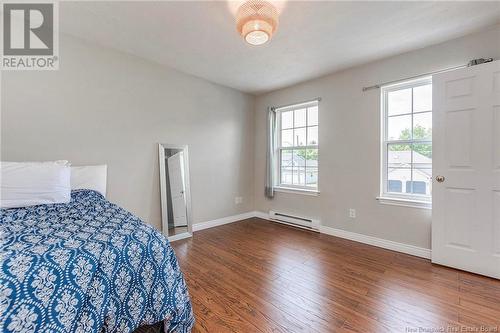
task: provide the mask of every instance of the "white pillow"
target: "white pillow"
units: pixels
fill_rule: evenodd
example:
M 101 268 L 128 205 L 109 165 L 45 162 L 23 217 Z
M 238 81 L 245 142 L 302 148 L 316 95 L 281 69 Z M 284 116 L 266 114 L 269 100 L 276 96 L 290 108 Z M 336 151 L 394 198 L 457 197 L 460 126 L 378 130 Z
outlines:
M 94 166 L 71 166 L 71 189 L 74 190 L 79 189 L 83 189 L 94 190 L 100 193 L 105 197 L 106 195 L 107 168 L 107 165 L 98 165 Z
M 68 203 L 71 199 L 71 185 L 70 181 L 71 177 L 70 168 L 68 161 L 57 161 L 53 162 L 1 162 L 0 165 L 0 208 L 10 208 L 23 207 L 43 204 Z

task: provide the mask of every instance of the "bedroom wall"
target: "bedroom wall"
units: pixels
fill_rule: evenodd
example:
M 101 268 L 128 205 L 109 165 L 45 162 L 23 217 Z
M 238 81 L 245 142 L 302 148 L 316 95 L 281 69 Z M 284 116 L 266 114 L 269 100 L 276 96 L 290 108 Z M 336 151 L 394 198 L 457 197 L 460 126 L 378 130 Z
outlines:
M 484 31 L 461 38 L 340 72 L 260 96 L 256 99 L 255 119 L 256 123 L 255 146 L 255 206 L 258 211 L 267 212 L 271 209 L 321 219 L 322 225 L 430 249 L 431 233 L 431 210 L 384 205 L 374 199 L 379 195 L 380 163 L 380 90 L 362 91 L 362 87 L 385 81 L 395 80 L 435 70 L 464 64 L 470 59 L 484 57 L 500 58 L 500 24 Z M 277 106 L 311 99 L 322 96 L 319 111 L 320 126 L 319 139 L 320 148 L 319 167 L 320 196 L 315 197 L 298 194 L 278 193 L 272 201 L 264 197 L 266 138 L 266 110 L 268 106 Z M 349 219 L 348 208 L 356 208 L 357 219 Z
M 253 210 L 253 124 L 253 97 L 231 89 L 148 62 L 139 58 L 95 45 L 67 36 L 60 36 L 60 69 L 56 71 L 33 71 L 3 72 L 1 82 L 1 159 L 13 161 L 69 159 L 74 165 L 108 164 L 108 198 L 158 228 L 161 226 L 159 189 L 158 143 L 189 144 L 193 219 L 195 223 L 233 215 Z M 234 196 L 243 196 L 243 204 L 235 205 Z

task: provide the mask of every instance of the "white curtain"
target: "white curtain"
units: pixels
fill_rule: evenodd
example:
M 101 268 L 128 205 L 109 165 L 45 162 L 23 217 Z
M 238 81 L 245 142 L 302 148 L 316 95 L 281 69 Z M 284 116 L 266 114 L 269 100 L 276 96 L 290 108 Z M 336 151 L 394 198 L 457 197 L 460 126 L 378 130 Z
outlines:
M 266 175 L 265 192 L 265 196 L 269 198 L 274 198 L 275 173 L 276 174 L 275 170 L 276 162 L 275 158 L 277 139 L 277 125 L 276 112 L 273 108 L 269 108 L 267 118 L 267 143 L 266 166 Z

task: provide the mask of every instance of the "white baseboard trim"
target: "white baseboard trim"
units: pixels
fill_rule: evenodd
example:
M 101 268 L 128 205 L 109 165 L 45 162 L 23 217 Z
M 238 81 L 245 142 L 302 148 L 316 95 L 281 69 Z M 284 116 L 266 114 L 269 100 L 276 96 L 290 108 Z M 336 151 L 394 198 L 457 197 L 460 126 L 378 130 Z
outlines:
M 383 239 L 375 237 L 352 232 L 325 226 L 320 226 L 320 232 L 326 234 L 350 240 L 374 246 L 399 252 L 423 258 L 427 259 L 431 259 L 431 250 L 424 248 Z
M 183 239 L 188 238 L 192 236 L 192 234 L 188 232 L 185 232 L 183 233 L 167 237 L 170 242 L 172 242 Z
M 261 212 L 259 211 L 255 211 L 255 216 L 253 217 L 255 217 L 268 220 L 270 219 L 268 213 Z
M 193 224 L 193 232 L 223 225 L 235 222 L 242 220 L 251 218 L 256 217 L 257 212 L 251 211 L 253 212 L 248 212 L 236 215 L 221 218 L 204 222 Z
M 431 250 L 424 248 L 392 241 L 375 237 L 326 226 L 320 226 L 319 231 L 321 233 L 354 241 L 374 246 L 399 252 L 427 259 L 431 259 Z M 268 213 L 257 211 L 253 211 L 204 222 L 195 224 L 193 226 L 193 232 L 223 225 L 254 217 L 269 220 L 279 224 L 279 222 L 271 220 Z

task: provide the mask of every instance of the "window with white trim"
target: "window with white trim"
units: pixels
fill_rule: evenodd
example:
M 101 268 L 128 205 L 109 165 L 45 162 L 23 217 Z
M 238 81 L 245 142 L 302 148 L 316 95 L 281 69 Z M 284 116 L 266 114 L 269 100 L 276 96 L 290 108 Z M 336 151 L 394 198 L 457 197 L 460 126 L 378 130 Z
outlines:
M 319 126 L 318 117 L 318 101 L 314 101 L 276 109 L 277 115 L 277 132 L 278 145 L 277 143 L 278 168 L 277 187 L 301 190 L 318 190 L 318 157 L 319 153 L 318 144 L 318 130 Z
M 431 201 L 432 189 L 432 77 L 403 82 L 381 88 L 382 124 L 382 167 L 381 198 L 403 199 L 417 201 Z

